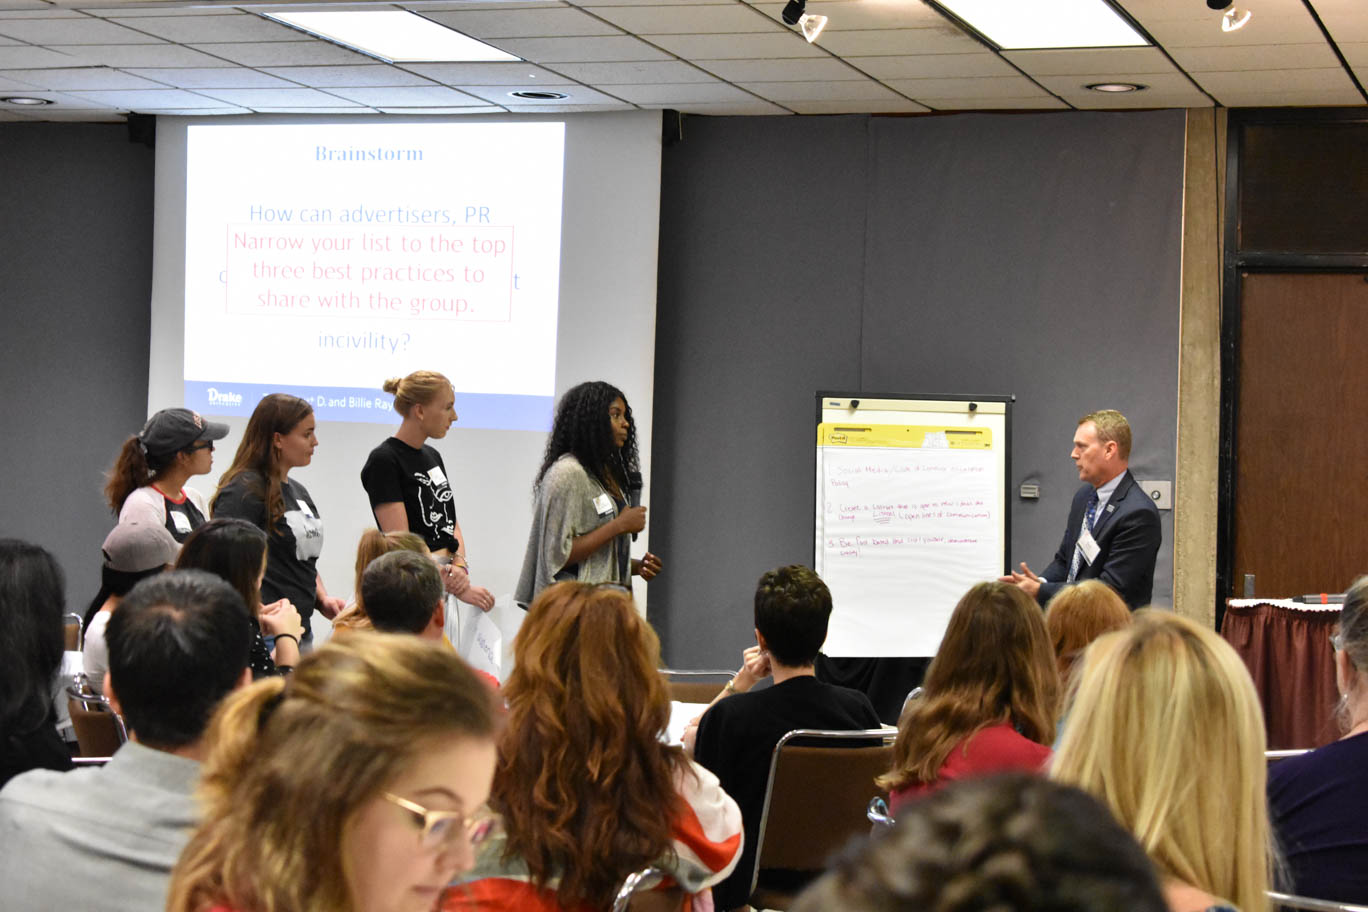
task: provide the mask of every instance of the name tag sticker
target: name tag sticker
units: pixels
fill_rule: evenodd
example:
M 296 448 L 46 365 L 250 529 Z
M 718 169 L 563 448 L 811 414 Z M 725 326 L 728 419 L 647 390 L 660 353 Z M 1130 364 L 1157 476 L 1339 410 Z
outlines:
M 315 514 L 308 503 L 301 498 L 298 502 L 298 506 L 301 513 L 305 516 L 310 518 L 314 518 Z
M 447 484 L 447 479 L 441 467 L 434 466 L 427 471 L 427 475 L 434 485 L 439 487 Z
M 1084 559 L 1090 566 L 1100 552 L 1100 547 L 1095 540 L 1090 530 L 1084 529 L 1078 540 L 1078 545 Z
M 605 493 L 594 498 L 593 505 L 596 511 L 600 515 L 606 515 L 611 513 L 613 509 L 611 498 Z
M 192 529 L 189 517 L 181 513 L 173 511 L 169 514 L 175 527 L 176 531 L 183 533 L 190 533 Z

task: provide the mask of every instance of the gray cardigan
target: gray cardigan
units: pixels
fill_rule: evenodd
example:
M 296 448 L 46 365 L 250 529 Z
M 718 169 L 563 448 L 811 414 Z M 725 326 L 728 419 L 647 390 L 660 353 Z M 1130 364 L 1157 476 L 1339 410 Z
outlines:
M 521 574 L 513 596 L 517 602 L 527 606 L 546 587 L 559 580 L 570 579 L 593 583 L 613 582 L 628 585 L 630 581 L 630 560 L 623 559 L 629 554 L 630 534 L 619 535 L 610 544 L 595 551 L 577 564 L 577 572 L 564 573 L 575 537 L 583 535 L 616 518 L 619 512 L 617 503 L 598 481 L 570 454 L 564 454 L 555 461 L 535 489 L 533 521 Z

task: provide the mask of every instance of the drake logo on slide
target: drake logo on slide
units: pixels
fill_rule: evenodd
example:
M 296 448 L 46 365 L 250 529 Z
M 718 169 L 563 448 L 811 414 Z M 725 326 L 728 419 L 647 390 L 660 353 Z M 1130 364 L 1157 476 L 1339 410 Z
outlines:
M 209 404 L 214 405 L 239 406 L 243 404 L 243 397 L 239 394 L 228 392 L 221 392 L 212 387 L 207 390 Z

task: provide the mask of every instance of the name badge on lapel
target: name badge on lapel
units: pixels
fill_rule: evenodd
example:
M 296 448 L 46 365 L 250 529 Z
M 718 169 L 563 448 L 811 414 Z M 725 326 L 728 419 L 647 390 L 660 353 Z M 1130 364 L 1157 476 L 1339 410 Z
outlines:
M 1084 529 L 1079 537 L 1078 544 L 1084 561 L 1090 566 L 1100 552 L 1100 548 L 1089 529 Z

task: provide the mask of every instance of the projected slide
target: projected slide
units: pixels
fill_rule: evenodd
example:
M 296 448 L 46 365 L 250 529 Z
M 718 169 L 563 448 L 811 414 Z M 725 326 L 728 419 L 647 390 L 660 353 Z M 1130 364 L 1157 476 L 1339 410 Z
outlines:
M 194 125 L 187 128 L 186 241 L 184 379 L 187 406 L 215 415 L 248 415 L 264 394 L 284 391 L 307 398 L 324 421 L 396 422 L 389 398 L 378 389 L 385 378 L 421 368 L 440 370 L 454 382 L 461 426 L 545 430 L 549 425 L 555 373 L 564 135 L 561 122 L 400 124 Z

